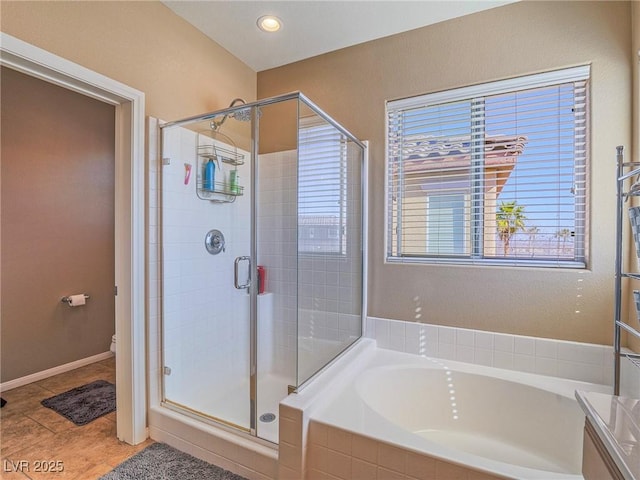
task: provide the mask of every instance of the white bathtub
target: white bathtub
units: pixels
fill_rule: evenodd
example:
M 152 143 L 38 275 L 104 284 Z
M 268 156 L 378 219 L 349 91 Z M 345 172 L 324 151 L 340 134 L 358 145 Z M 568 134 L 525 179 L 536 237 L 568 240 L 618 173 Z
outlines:
M 351 379 L 342 378 L 340 391 L 331 393 L 326 405 L 314 409 L 310 419 L 332 426 L 452 463 L 508 478 L 544 480 L 581 478 L 582 437 L 584 416 L 575 399 L 575 389 L 608 392 L 611 387 L 438 359 L 434 359 L 374 348 L 362 355 L 358 367 L 350 370 Z

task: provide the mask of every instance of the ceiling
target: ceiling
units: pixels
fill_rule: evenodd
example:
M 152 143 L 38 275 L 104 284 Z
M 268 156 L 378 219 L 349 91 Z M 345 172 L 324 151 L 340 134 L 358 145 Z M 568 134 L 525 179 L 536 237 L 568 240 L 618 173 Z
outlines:
M 285 1 L 203 0 L 165 0 L 164 4 L 257 72 L 287 64 L 346 47 L 510 3 L 518 0 L 476 0 L 456 1 L 452 0 L 374 1 L 361 0 L 341 1 L 318 0 L 310 1 L 289 0 Z M 263 15 L 275 15 L 281 19 L 283 26 L 278 32 L 270 34 L 257 29 L 256 20 Z

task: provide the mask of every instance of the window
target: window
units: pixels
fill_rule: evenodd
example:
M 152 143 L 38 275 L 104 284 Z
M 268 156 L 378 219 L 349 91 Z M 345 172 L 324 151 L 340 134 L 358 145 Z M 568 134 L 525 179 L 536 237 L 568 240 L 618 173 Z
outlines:
M 455 255 L 464 254 L 464 237 L 465 233 L 464 222 L 464 194 L 436 194 L 427 196 L 427 212 L 426 224 L 429 230 L 426 232 L 427 254 L 440 255 L 446 254 Z
M 335 127 L 326 123 L 312 123 L 302 122 L 299 135 L 298 196 L 298 252 L 305 253 L 346 255 L 346 208 L 347 204 L 346 187 L 347 160 L 346 153 L 346 139 Z
M 387 212 L 386 259 L 392 262 L 432 262 L 584 267 L 586 263 L 586 200 L 588 83 L 589 67 L 585 66 L 387 102 Z

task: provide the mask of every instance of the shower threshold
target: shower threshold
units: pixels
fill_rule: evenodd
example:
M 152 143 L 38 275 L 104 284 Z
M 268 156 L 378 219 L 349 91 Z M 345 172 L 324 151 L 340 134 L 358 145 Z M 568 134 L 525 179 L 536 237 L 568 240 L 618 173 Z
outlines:
M 249 429 L 250 422 L 249 379 L 224 392 L 216 391 L 213 386 L 206 390 L 201 389 L 190 398 L 183 397 L 179 399 L 167 399 L 171 402 L 192 411 L 221 422 L 228 425 L 236 426 L 245 430 Z M 287 377 L 275 374 L 264 374 L 258 379 L 257 400 L 257 416 L 259 417 L 266 413 L 278 412 L 279 404 L 288 394 L 288 385 L 292 382 Z M 277 415 L 272 422 L 258 421 L 256 427 L 258 437 L 273 443 L 278 443 L 278 424 Z

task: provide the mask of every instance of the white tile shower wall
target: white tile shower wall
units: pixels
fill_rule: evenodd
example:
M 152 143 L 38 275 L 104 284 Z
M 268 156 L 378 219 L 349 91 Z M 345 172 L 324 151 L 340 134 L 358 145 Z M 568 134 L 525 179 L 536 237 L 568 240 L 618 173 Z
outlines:
M 195 427 L 196 423 L 192 420 L 178 417 L 169 410 L 159 408 L 161 382 L 160 343 L 160 314 L 161 308 L 160 273 L 161 251 L 159 247 L 159 179 L 160 169 L 158 154 L 158 120 L 150 117 L 148 128 L 148 198 L 148 262 L 147 266 L 148 284 L 148 338 L 150 406 L 149 419 L 150 434 L 153 439 L 166 442 L 184 451 L 229 470 L 250 480 L 267 480 L 276 478 L 277 453 L 268 448 L 248 441 L 239 446 L 238 440 L 226 432 L 203 433 L 203 426 Z
M 295 383 L 296 348 L 297 268 L 297 240 L 296 236 L 297 210 L 297 173 L 295 152 L 278 152 L 260 155 L 257 172 L 259 189 L 257 193 L 258 253 L 258 263 L 266 268 L 266 291 L 273 293 L 273 332 L 271 349 L 275 355 L 273 362 L 273 371 L 290 379 L 291 384 Z
M 209 377 L 222 387 L 221 392 L 233 387 L 249 389 L 246 383 L 248 378 L 249 298 L 245 291 L 236 290 L 233 285 L 233 267 L 236 256 L 250 255 L 250 190 L 245 188 L 245 194 L 232 203 L 222 204 L 200 199 L 196 194 L 198 134 L 187 129 L 173 128 L 164 131 L 164 157 L 169 160 L 162 167 L 162 220 L 164 303 L 163 308 L 165 365 L 171 368 L 172 374 L 166 377 L 166 398 L 207 412 L 216 400 L 200 393 L 208 386 L 200 379 Z M 211 256 L 205 249 L 204 238 L 209 229 L 217 229 L 224 233 L 227 251 Z M 222 174 L 231 167 L 221 162 L 216 169 L 217 182 L 222 180 Z M 250 178 L 248 162 L 239 167 L 240 178 Z M 186 166 L 191 165 L 191 175 L 187 182 Z M 200 143 L 212 142 L 205 137 L 200 137 Z M 245 338 L 248 342 L 232 341 Z
M 595 383 L 611 385 L 613 374 L 613 356 L 612 347 L 608 346 L 489 332 L 419 323 L 369 317 L 367 321 L 365 335 L 376 340 L 378 347 L 414 354 L 527 372 Z

